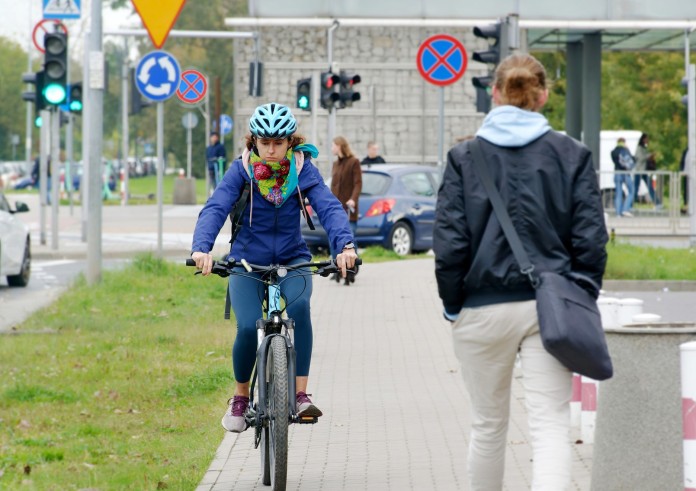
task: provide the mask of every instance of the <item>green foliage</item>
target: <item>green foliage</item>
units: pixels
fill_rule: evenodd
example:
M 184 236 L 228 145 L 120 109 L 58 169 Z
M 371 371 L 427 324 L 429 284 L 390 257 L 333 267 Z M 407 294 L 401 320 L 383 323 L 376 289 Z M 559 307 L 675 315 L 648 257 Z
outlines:
M 673 249 L 639 246 L 619 242 L 607 245 L 608 258 L 605 279 L 629 280 L 696 280 L 696 249 Z
M 27 55 L 18 44 L 7 39 L 0 37 L 0 84 L 0 160 L 10 160 L 12 156 L 12 148 L 11 141 L 12 135 L 19 135 L 21 144 L 16 147 L 16 159 L 24 159 L 25 117 L 25 103 L 21 98 L 21 93 L 25 91 L 25 87 L 22 81 L 22 74 L 27 71 Z
M 679 84 L 684 74 L 684 58 L 682 52 L 604 52 L 602 56 L 602 80 L 601 109 L 603 130 L 638 130 L 651 135 L 650 146 L 655 153 L 658 169 L 677 170 L 682 153 L 687 143 L 686 107 L 680 101 L 686 90 Z M 546 68 L 551 84 L 549 99 L 543 111 L 554 129 L 561 130 L 565 128 L 566 62 L 564 52 L 534 53 Z

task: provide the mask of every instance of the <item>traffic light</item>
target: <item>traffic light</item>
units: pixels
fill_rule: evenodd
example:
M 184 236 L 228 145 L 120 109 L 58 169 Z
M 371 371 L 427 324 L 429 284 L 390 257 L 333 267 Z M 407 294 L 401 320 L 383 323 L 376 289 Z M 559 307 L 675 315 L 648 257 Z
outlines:
M 44 41 L 45 56 L 44 59 L 44 88 L 42 94 L 46 105 L 57 106 L 63 104 L 67 98 L 67 91 L 66 87 L 67 77 L 67 57 L 68 47 L 66 34 L 59 32 L 54 32 L 45 34 Z
M 491 95 L 492 91 L 493 75 L 495 68 L 500 62 L 504 58 L 508 55 L 510 49 L 508 41 L 508 31 L 507 24 L 500 21 L 494 24 L 474 27 L 473 32 L 476 37 L 486 39 L 489 44 L 487 50 L 473 52 L 472 60 L 489 65 L 489 69 L 487 75 L 476 77 L 472 77 L 472 83 L 476 89 L 476 108 L 477 112 L 488 113 L 491 107 Z
M 29 91 L 22 93 L 22 99 L 35 104 L 35 108 L 38 118 L 38 113 L 45 108 L 44 100 L 42 94 L 44 87 L 44 70 L 36 73 L 25 73 L 22 77 L 22 81 L 28 84 L 31 84 L 35 86 L 35 90 L 33 92 Z
M 311 111 L 311 78 L 305 78 L 297 81 L 297 86 L 296 107 L 303 110 L 307 111 Z
M 487 113 L 491 110 L 491 100 L 493 77 L 489 75 L 478 77 L 472 77 L 472 82 L 476 90 L 476 112 Z
M 361 83 L 361 79 L 360 75 L 354 74 L 341 70 L 340 75 L 340 94 L 339 92 L 340 102 L 339 107 L 343 108 L 352 106 L 353 102 L 361 100 L 360 93 L 353 90 L 355 84 Z
M 77 114 L 81 114 L 83 107 L 83 103 L 82 82 L 78 82 L 70 85 L 69 96 L 68 103 L 69 101 L 69 108 L 70 112 Z
M 133 115 L 137 114 L 145 107 L 151 106 L 154 103 L 148 99 L 143 98 L 135 83 L 135 69 L 132 67 L 129 71 L 129 75 L 130 99 L 130 108 L 129 115 Z
M 321 107 L 327 109 L 331 110 L 340 99 L 340 94 L 336 91 L 338 83 L 340 85 L 340 77 L 330 71 L 321 73 L 321 80 L 320 103 Z

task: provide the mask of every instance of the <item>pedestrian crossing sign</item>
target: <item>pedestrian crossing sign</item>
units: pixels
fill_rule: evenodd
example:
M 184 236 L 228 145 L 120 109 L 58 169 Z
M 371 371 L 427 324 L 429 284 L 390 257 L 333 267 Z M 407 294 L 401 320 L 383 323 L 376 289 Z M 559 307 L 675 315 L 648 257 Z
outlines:
M 43 0 L 43 19 L 79 19 L 81 15 L 81 0 Z

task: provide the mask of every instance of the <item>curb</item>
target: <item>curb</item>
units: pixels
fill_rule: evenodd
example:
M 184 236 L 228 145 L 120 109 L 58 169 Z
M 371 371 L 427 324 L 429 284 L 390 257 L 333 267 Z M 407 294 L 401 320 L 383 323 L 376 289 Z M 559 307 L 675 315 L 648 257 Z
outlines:
M 609 291 L 663 291 L 668 290 L 674 292 L 683 292 L 696 291 L 696 281 L 682 280 L 604 280 L 602 288 Z

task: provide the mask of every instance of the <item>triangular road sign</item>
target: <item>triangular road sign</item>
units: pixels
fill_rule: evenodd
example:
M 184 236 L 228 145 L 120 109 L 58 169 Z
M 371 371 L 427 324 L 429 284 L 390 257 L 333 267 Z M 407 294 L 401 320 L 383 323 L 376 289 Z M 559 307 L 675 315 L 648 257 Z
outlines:
M 170 31 L 182 10 L 186 0 L 131 0 L 143 23 L 155 47 L 159 49 L 164 45 Z

